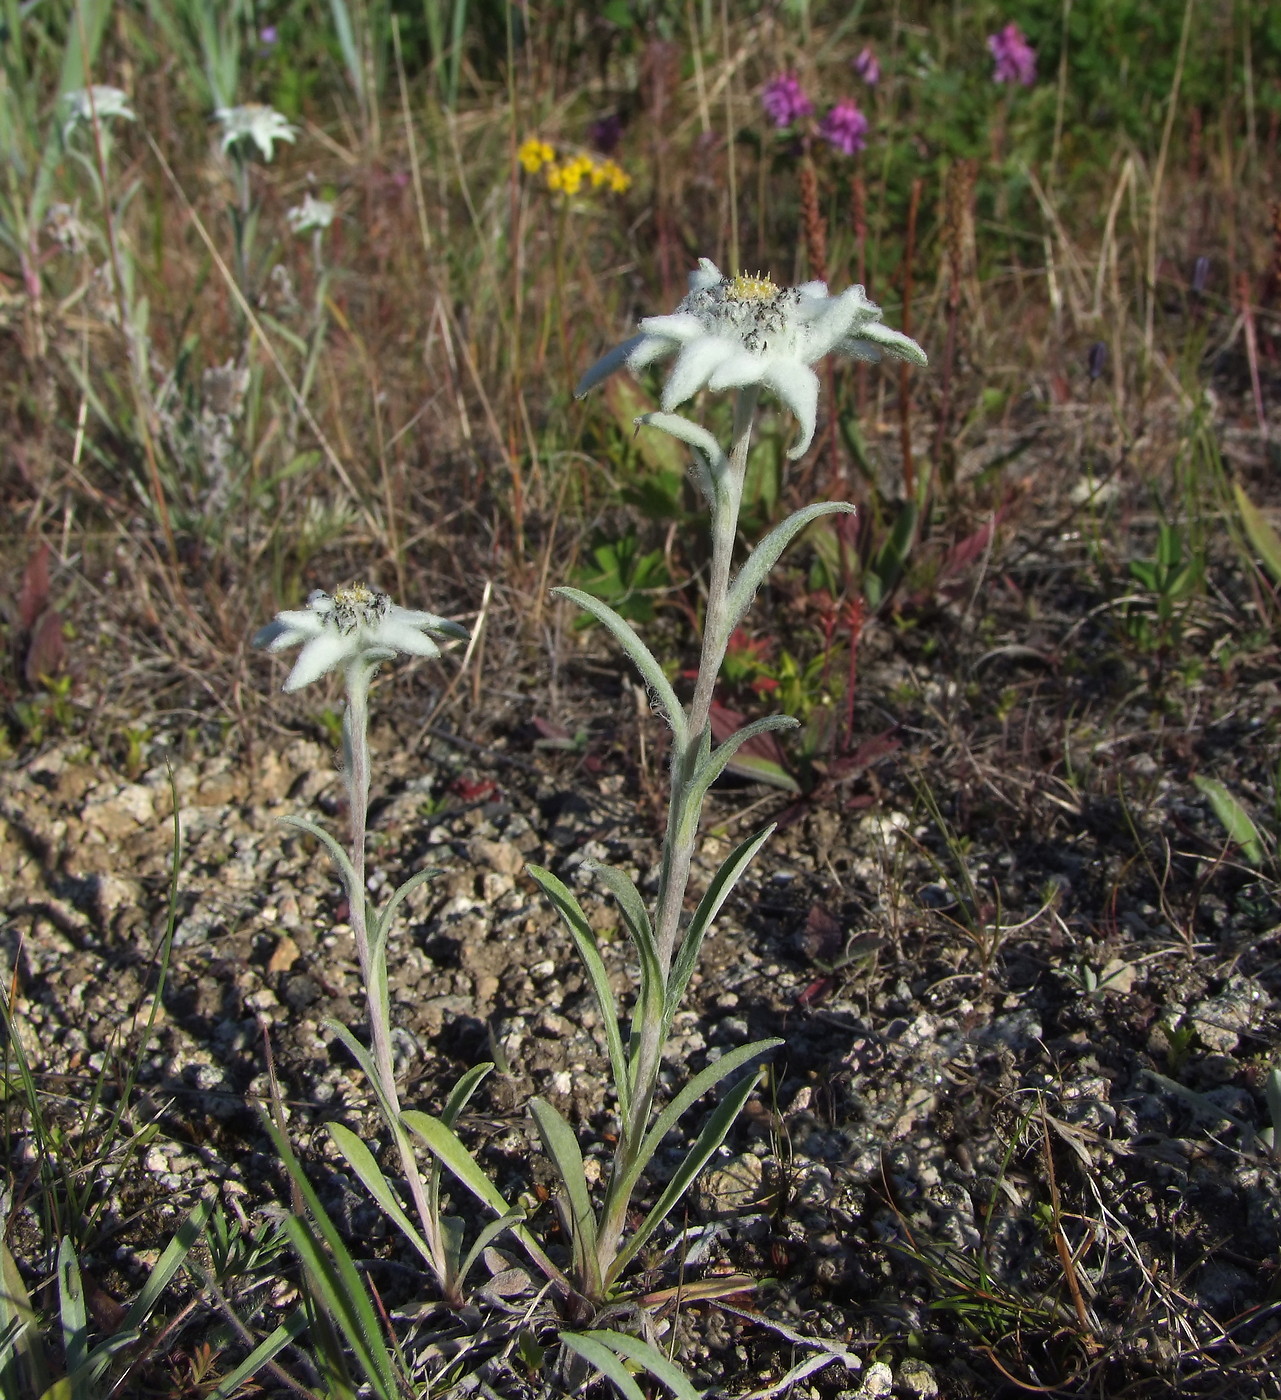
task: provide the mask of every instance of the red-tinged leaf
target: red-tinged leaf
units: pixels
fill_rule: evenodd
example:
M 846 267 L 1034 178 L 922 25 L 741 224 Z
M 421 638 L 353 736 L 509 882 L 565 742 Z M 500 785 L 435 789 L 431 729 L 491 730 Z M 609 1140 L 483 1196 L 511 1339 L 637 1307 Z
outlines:
M 772 731 L 754 736 L 740 746 L 726 766 L 726 771 L 754 782 L 761 782 L 795 794 L 800 794 L 800 786 L 788 770 L 784 753 Z M 709 713 L 713 741 L 719 744 L 745 724 L 745 716 L 713 701 Z
M 945 583 L 954 581 L 973 566 L 989 551 L 995 531 L 1010 511 L 1011 505 L 1007 502 L 995 511 L 991 519 L 977 530 L 954 545 L 942 561 L 937 577 L 937 583 L 940 587 Z
M 573 741 L 573 736 L 569 730 L 556 722 L 544 719 L 538 716 L 533 716 L 532 723 L 540 737 L 545 740 L 562 741 Z
M 57 609 L 49 608 L 39 616 L 32 632 L 24 669 L 27 682 L 32 687 L 57 675 L 62 668 L 66 650 L 62 627 L 62 618 Z
M 832 783 L 846 779 L 870 767 L 901 747 L 901 740 L 896 738 L 896 728 L 887 730 L 864 741 L 851 753 L 831 761 L 826 768 L 826 781 Z
M 474 780 L 460 775 L 449 786 L 449 792 L 467 802 L 476 802 L 488 800 L 499 795 L 500 789 L 497 783 L 488 779 Z
M 24 631 L 32 631 L 37 621 L 47 608 L 50 589 L 49 566 L 49 546 L 42 542 L 30 557 L 25 569 L 18 606 L 18 619 L 20 628 Z
M 833 979 L 829 977 L 822 977 L 809 984 L 804 990 L 797 995 L 796 1002 L 798 1006 L 813 1006 L 824 1000 L 833 987 Z

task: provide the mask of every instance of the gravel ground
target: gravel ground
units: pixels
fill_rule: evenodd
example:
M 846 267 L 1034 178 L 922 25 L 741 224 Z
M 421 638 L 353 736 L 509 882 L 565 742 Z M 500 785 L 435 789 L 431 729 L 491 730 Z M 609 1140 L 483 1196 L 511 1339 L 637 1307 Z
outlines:
M 868 628 L 859 662 L 859 740 L 886 734 L 882 753 L 807 799 L 735 783 L 714 795 L 694 884 L 704 885 L 736 840 L 771 818 L 781 826 L 720 919 L 669 1047 L 672 1085 L 746 1038 L 786 1039 L 737 1130 L 637 1281 L 652 1292 L 730 1272 L 764 1281 L 755 1290 L 661 1312 L 697 1381 L 736 1396 L 810 1365 L 794 1396 L 1058 1394 L 1276 1396 L 1281 1214 L 1277 1161 L 1263 1143 L 1281 992 L 1276 862 L 1243 860 L 1193 778 L 1218 777 L 1265 823 L 1280 752 L 1276 652 L 1240 557 L 1213 540 L 1206 592 L 1182 609 L 1177 648 L 1143 650 L 1134 641 L 1133 582 L 1092 568 L 1088 537 L 1060 528 L 1044 477 L 1024 479 L 992 556 Z M 126 766 L 80 733 L 18 756 L 0 775 L 3 976 L 16 989 L 14 1029 L 58 1119 L 71 1124 L 101 1067 L 113 1067 L 153 1022 L 129 1123 L 144 1139 L 136 1153 L 91 1165 L 108 1205 L 87 1268 L 104 1298 L 128 1298 L 180 1216 L 203 1194 L 253 1224 L 279 1219 L 289 1194 L 256 1115 L 277 1075 L 292 1137 L 316 1185 L 428 1363 L 456 1333 L 474 1353 L 467 1372 L 499 1395 L 535 1395 L 499 1325 L 520 1294 L 491 1292 L 470 1322 L 435 1314 L 407 1254 L 357 1187 L 323 1127 L 338 1120 L 377 1140 L 369 1094 L 325 1022 L 361 1027 L 361 994 L 344 900 L 322 850 L 278 819 L 299 812 L 344 828 L 334 750 L 301 708 L 285 737 L 155 725 Z M 411 896 L 391 944 L 391 999 L 406 1104 L 435 1110 L 460 1070 L 485 1058 L 498 1062 L 463 1129 L 496 1181 L 553 1231 L 544 1166 L 523 1104 L 538 1091 L 576 1124 L 589 1165 L 607 1154 L 606 1063 L 589 986 L 524 865 L 545 864 L 576 890 L 599 929 L 617 931 L 618 913 L 593 883 L 589 861 L 610 861 L 653 890 L 663 727 L 639 706 L 598 632 L 563 635 L 556 678 L 489 691 L 424 729 L 430 674 L 390 671 L 377 695 L 370 885 L 387 888 L 426 864 L 440 873 Z M 33 1140 L 10 1118 L 10 1243 L 31 1284 L 42 1276 Z M 543 663 L 515 629 L 494 628 L 486 677 L 532 676 Z M 157 1000 L 157 957 L 165 932 L 175 802 L 182 839 L 172 958 Z M 1117 508 L 1119 557 L 1152 546 L 1140 484 Z M 256 1319 L 271 1326 L 294 1295 L 278 1269 Z M 630 985 L 626 940 L 616 931 L 605 952 L 618 988 Z M 762 601 L 761 633 L 790 605 L 785 583 Z M 686 1145 L 674 1139 L 652 1173 L 658 1184 Z M 582 731 L 582 744 L 548 749 L 545 736 Z

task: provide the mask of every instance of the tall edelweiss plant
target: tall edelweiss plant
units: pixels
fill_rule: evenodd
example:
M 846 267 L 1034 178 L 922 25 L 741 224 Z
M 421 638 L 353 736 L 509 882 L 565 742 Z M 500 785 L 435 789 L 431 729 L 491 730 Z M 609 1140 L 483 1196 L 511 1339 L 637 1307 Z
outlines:
M 673 730 L 669 809 L 657 895 L 652 912 L 624 872 L 600 865 L 595 872 L 617 901 L 639 961 L 639 984 L 627 1038 L 594 932 L 573 893 L 545 868 L 530 870 L 559 910 L 587 969 L 602 1016 L 617 1101 L 618 1133 L 612 1167 L 599 1209 L 592 1207 L 575 1133 L 550 1104 L 536 1098 L 531 1107 L 546 1150 L 558 1169 L 573 1248 L 573 1281 L 586 1302 L 598 1306 L 616 1295 L 621 1273 L 679 1201 L 726 1135 L 758 1078 L 755 1065 L 734 1082 L 639 1227 L 627 1232 L 628 1215 L 641 1175 L 676 1121 L 701 1095 L 781 1042 L 772 1038 L 734 1048 L 690 1080 L 656 1113 L 655 1093 L 670 1027 L 690 982 L 707 932 L 732 889 L 773 830 L 773 825 L 744 841 L 723 863 L 687 924 L 681 921 L 705 794 L 741 745 L 758 734 L 797 725 L 785 714 L 757 720 L 713 748 L 709 712 L 727 644 L 771 567 L 798 533 L 822 514 L 853 511 L 851 504 L 824 501 L 801 509 L 773 529 L 734 571 L 733 555 L 754 416 L 761 391 L 772 393 L 797 417 L 800 433 L 788 456 L 799 459 L 814 437 L 819 390 L 814 364 L 830 353 L 871 361 L 885 354 L 923 366 L 927 357 L 912 339 L 881 324 L 881 312 L 859 285 L 832 297 L 822 281 L 781 289 L 767 277 L 727 276 L 704 258 L 674 314 L 642 319 L 638 334 L 609 352 L 587 372 L 576 389 L 580 397 L 623 366 L 635 372 L 670 355 L 677 356 L 662 391 L 661 410 L 636 421 L 674 436 L 693 449 L 695 481 L 709 508 L 712 545 L 700 661 L 692 699 L 683 706 L 658 662 L 628 623 L 600 600 L 570 587 L 555 590 L 602 622 L 635 665 Z M 726 453 L 709 431 L 673 411 L 703 388 L 735 393 L 732 443 Z

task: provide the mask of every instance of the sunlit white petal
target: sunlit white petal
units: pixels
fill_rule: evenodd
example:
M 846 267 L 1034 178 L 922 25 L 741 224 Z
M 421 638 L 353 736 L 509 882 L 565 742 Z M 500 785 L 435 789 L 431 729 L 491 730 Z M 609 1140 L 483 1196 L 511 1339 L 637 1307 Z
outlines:
M 670 411 L 698 391 L 721 363 L 735 355 L 736 347 L 732 341 L 718 338 L 704 337 L 688 344 L 682 349 L 663 390 L 661 402 L 664 411 Z
M 376 632 L 376 641 L 385 644 L 389 649 L 412 655 L 434 657 L 440 654 L 439 648 L 432 639 L 423 632 L 405 622 L 389 619 Z
M 646 335 L 661 337 L 680 344 L 687 343 L 706 334 L 706 326 L 697 316 L 681 313 L 643 318 L 640 323 L 640 328 Z
M 779 359 L 772 360 L 764 380 L 766 387 L 771 388 L 797 418 L 800 431 L 798 439 L 787 455 L 794 459 L 801 457 L 809 448 L 815 432 L 819 389 L 819 379 L 812 370 L 794 360 Z
M 353 649 L 348 641 L 336 633 L 326 632 L 309 640 L 303 648 L 283 687 L 286 692 L 295 691 L 311 683 L 346 660 Z

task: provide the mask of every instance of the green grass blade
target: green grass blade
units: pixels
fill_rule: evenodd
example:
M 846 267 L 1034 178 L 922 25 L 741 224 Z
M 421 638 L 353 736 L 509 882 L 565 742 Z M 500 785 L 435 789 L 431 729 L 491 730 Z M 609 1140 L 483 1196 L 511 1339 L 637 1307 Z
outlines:
M 1234 843 L 1239 846 L 1249 862 L 1256 867 L 1262 865 L 1265 859 L 1263 842 L 1259 832 L 1246 810 L 1222 782 L 1216 779 L 1197 774 L 1193 779 L 1195 785 L 1209 801 L 1216 816 Z
M 403 1110 L 400 1120 L 427 1145 L 429 1149 L 456 1178 L 481 1201 L 501 1216 L 511 1214 L 511 1208 L 497 1188 L 485 1174 L 450 1127 L 441 1120 L 419 1110 Z
M 697 964 L 702 942 L 728 896 L 750 862 L 775 829 L 775 824 L 770 824 L 764 830 L 741 843 L 722 864 L 699 903 L 679 947 L 668 983 L 664 1023 L 669 1027 Z
M 163 1292 L 178 1271 L 192 1248 L 201 1238 L 213 1208 L 213 1201 L 202 1200 L 194 1207 L 161 1254 L 138 1295 L 129 1308 L 121 1324 L 121 1329 L 126 1331 L 140 1328 L 150 1316 Z
M 263 1124 L 327 1247 L 327 1255 L 303 1220 L 294 1217 L 285 1223 L 290 1239 L 304 1264 L 314 1271 L 323 1304 L 338 1321 L 371 1383 L 388 1400 L 395 1396 L 394 1368 L 367 1290 L 338 1232 L 323 1207 L 284 1134 L 267 1118 Z
M 642 1339 L 610 1329 L 592 1329 L 577 1335 L 599 1341 L 624 1357 L 641 1366 L 669 1389 L 678 1400 L 702 1400 L 702 1392 L 698 1391 L 683 1370 L 658 1349 Z
M 625 1400 L 646 1400 L 644 1393 L 618 1355 L 593 1335 L 562 1332 L 559 1337 L 562 1343 L 592 1366 L 610 1381 Z
M 1239 483 L 1234 483 L 1234 494 L 1248 540 L 1275 582 L 1281 584 L 1281 535 L 1261 511 L 1249 498 Z
M 74 1247 L 70 1238 L 65 1235 L 60 1242 L 57 1259 L 57 1281 L 65 1365 L 69 1380 L 79 1374 L 83 1377 L 85 1364 L 88 1358 L 88 1324 L 83 1284 Z M 71 1387 L 74 1400 L 80 1400 L 84 1393 L 78 1383 Z
M 687 726 L 685 714 L 662 668 L 632 627 L 604 602 L 578 589 L 562 586 L 552 590 L 555 595 L 563 597 L 581 607 L 609 630 L 632 661 L 663 710 L 672 729 L 677 750 L 683 750 L 687 741 Z
M 405 898 L 416 888 L 440 873 L 436 868 L 430 868 L 419 871 L 397 887 L 379 914 L 376 921 L 370 925 L 374 935 L 381 944 L 385 942 L 393 915 Z
M 9 1344 L 12 1354 L 0 1358 L 0 1394 L 43 1394 L 49 1383 L 46 1359 L 36 1325 L 36 1316 L 16 1262 L 4 1241 L 0 1239 L 0 1322 L 4 1322 L 6 1337 L 15 1328 Z
M 717 1150 L 740 1113 L 759 1077 L 759 1068 L 754 1068 L 729 1091 L 718 1105 L 654 1206 L 621 1250 L 611 1267 L 607 1283 L 612 1283 L 635 1254 L 644 1244 L 686 1193 L 711 1155 Z
M 376 1095 L 385 1118 L 390 1123 L 395 1121 L 391 1106 L 384 1092 L 372 1055 L 367 1048 L 360 1043 L 348 1028 L 335 1020 L 329 1019 L 324 1022 L 325 1026 L 334 1032 L 336 1036 L 353 1057 L 364 1073 Z
M 556 907 L 572 938 L 589 976 L 605 1028 L 607 1047 L 621 1115 L 625 1120 L 630 1110 L 629 1079 L 613 991 L 599 948 L 596 935 L 575 896 L 558 878 L 545 868 L 531 864 L 526 868 Z
M 206 1400 L 232 1400 L 244 1383 L 252 1378 L 264 1366 L 271 1361 L 287 1346 L 297 1341 L 307 1328 L 307 1320 L 304 1310 L 300 1308 L 278 1326 L 231 1372 L 223 1378 L 216 1390 L 208 1396 Z
M 383 1211 L 401 1231 L 434 1271 L 437 1267 L 437 1261 L 433 1260 L 426 1242 L 410 1220 L 382 1172 L 372 1152 L 356 1134 L 341 1124 L 331 1122 L 328 1126 L 330 1134 L 350 1166 Z
M 729 637 L 741 621 L 766 576 L 793 538 L 814 520 L 831 513 L 854 513 L 854 505 L 842 502 L 819 502 L 794 513 L 774 528 L 756 547 L 740 569 L 730 590 L 726 620 L 724 624 L 724 636 Z
M 626 1102 L 630 1102 L 634 1087 L 631 1081 L 632 1062 L 640 1030 L 651 1014 L 660 1014 L 665 1002 L 665 985 L 650 917 L 636 886 L 623 871 L 603 864 L 588 861 L 587 866 L 615 897 L 637 952 L 640 969 L 640 995 L 632 1016 L 632 1034 L 627 1058 L 629 1068 Z
M 535 1097 L 530 1100 L 530 1108 L 545 1149 L 556 1167 L 568 1200 L 572 1224 L 572 1242 L 578 1277 L 584 1281 L 594 1296 L 600 1296 L 600 1282 L 596 1221 L 587 1187 L 583 1158 L 576 1136 L 562 1115 L 543 1099 Z

